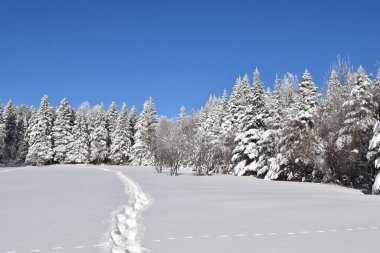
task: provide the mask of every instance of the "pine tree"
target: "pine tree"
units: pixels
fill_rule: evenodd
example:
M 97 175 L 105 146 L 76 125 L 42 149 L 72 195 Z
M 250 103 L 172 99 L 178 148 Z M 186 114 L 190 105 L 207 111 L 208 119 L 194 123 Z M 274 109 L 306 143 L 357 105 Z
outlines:
M 376 121 L 376 111 L 377 105 L 373 98 L 371 91 L 371 87 L 372 83 L 370 79 L 363 68 L 360 66 L 355 75 L 355 81 L 354 86 L 351 92 L 350 99 L 343 104 L 347 112 L 345 116 L 344 124 L 339 133 L 339 137 L 336 142 L 337 149 L 346 154 L 346 158 L 349 163 L 345 172 L 349 176 L 351 180 L 359 176 L 366 176 L 369 172 L 367 170 L 371 168 L 366 165 L 366 155 L 368 151 L 369 141 L 371 137 L 370 130 Z
M 136 132 L 136 125 L 138 120 L 136 107 L 134 106 L 132 106 L 129 116 L 129 121 L 131 136 L 131 145 L 133 146 L 135 143 L 134 137 Z
M 123 104 L 121 112 L 118 118 L 117 124 L 115 130 L 112 140 L 110 150 L 110 154 L 109 159 L 112 164 L 126 164 L 129 160 L 131 148 L 130 137 L 131 133 L 130 132 L 130 125 L 129 121 L 127 108 L 125 104 Z
M 177 124 L 181 126 L 182 125 L 185 123 L 186 119 L 187 116 L 185 107 L 183 105 L 180 109 L 180 112 L 177 120 Z
M 69 150 L 69 148 L 73 141 L 72 129 L 72 125 L 71 121 L 72 115 L 70 108 L 69 102 L 64 98 L 61 102 L 57 112 L 56 118 L 52 130 L 53 141 L 54 159 L 55 162 L 62 163 L 66 162 L 67 157 L 67 153 Z
M 340 93 L 339 92 L 341 88 L 341 84 L 338 78 L 337 72 L 334 69 L 333 71 L 332 69 L 331 74 L 328 84 L 328 89 L 326 97 L 327 102 L 328 101 L 335 101 L 335 96 Z
M 248 173 L 256 174 L 258 170 L 263 167 L 263 162 L 261 158 L 262 152 L 262 148 L 259 143 L 262 137 L 266 127 L 264 121 L 268 114 L 265 107 L 264 94 L 259 72 L 256 68 L 254 75 L 254 85 L 252 89 L 251 95 L 248 101 L 250 102 L 245 110 L 245 114 L 241 122 L 244 130 L 236 137 L 235 141 L 237 145 L 233 152 L 232 162 L 235 166 L 233 168 L 233 173 L 236 175 L 245 175 Z
M 91 145 L 90 152 L 90 160 L 96 164 L 99 164 L 105 161 L 107 157 L 108 153 L 107 144 L 108 136 L 108 132 L 106 126 L 106 116 L 105 114 L 103 105 L 102 104 L 97 107 L 97 112 L 94 126 L 94 130 L 91 132 L 90 137 Z
M 73 129 L 73 141 L 69 147 L 69 150 L 66 158 L 66 162 L 71 163 L 85 164 L 89 162 L 89 138 L 87 124 L 86 116 L 84 111 L 79 110 L 76 114 Z
M 28 152 L 28 140 L 27 136 L 28 124 L 28 117 L 25 115 L 22 120 L 19 121 L 17 126 L 18 130 L 17 132 L 18 134 L 17 149 L 16 158 L 16 162 L 19 163 L 24 163 Z
M 111 104 L 107 113 L 107 127 L 109 135 L 109 144 L 110 146 L 113 136 L 113 135 L 116 129 L 119 115 L 116 103 L 113 101 Z
M 17 149 L 17 115 L 16 108 L 11 101 L 9 101 L 5 109 L 3 114 L 4 126 L 4 135 L 5 133 L 4 143 L 3 158 L 7 160 L 14 160 L 15 158 L 16 153 Z
M 374 162 L 375 167 L 378 171 L 380 167 L 380 121 L 377 121 L 373 129 L 373 135 L 369 143 L 369 149 L 367 155 L 367 159 L 370 163 L 373 162 Z M 375 174 L 374 172 L 372 176 Z
M 286 125 L 284 129 L 285 136 L 284 141 L 286 146 L 285 154 L 289 162 L 288 180 L 300 180 L 308 175 L 312 169 L 312 164 L 309 157 L 312 157 L 314 145 L 312 138 L 313 136 L 314 118 L 317 102 L 317 89 L 308 70 L 305 70 L 299 88 L 298 94 L 294 99 L 294 103 L 291 105 L 286 117 Z
M 284 107 L 284 103 L 281 91 L 280 83 L 278 77 L 276 76 L 274 87 L 274 91 L 273 95 L 270 100 L 267 101 L 266 105 L 268 112 L 268 117 L 265 123 L 268 126 L 264 134 L 268 138 L 263 138 L 267 143 L 267 150 L 263 159 L 267 161 L 267 172 L 263 171 L 259 171 L 257 175 L 262 176 L 267 180 L 275 180 L 281 178 L 282 170 L 287 160 L 283 158 L 281 147 L 281 138 L 282 129 L 284 122 L 284 116 L 286 109 Z
M 313 117 L 315 109 L 317 102 L 317 89 L 314 83 L 313 83 L 311 74 L 306 69 L 303 75 L 302 80 L 299 89 L 299 99 L 297 104 L 296 102 L 296 107 L 298 107 L 298 112 L 296 120 L 302 125 L 300 129 L 310 129 L 314 127 Z
M 134 137 L 135 143 L 132 148 L 131 164 L 134 165 L 143 165 L 141 166 L 153 165 L 153 161 L 152 150 L 154 142 L 155 130 L 156 124 L 157 122 L 155 106 L 151 97 L 144 104 L 143 110 L 135 126 L 136 132 Z
M 228 114 L 224 118 L 222 127 L 225 133 L 234 135 L 240 132 L 242 125 L 239 121 L 244 115 L 245 109 L 248 104 L 248 100 L 251 92 L 250 88 L 248 75 L 245 75 L 242 81 L 240 77 L 236 80 L 230 99 L 229 104 Z
M 373 85 L 373 91 L 374 101 L 375 101 L 377 105 L 377 109 L 376 112 L 378 119 L 380 116 L 380 68 L 379 68 L 375 79 Z
M 2 161 L 4 154 L 5 142 L 6 134 L 4 121 L 3 117 L 2 113 L 3 114 L 1 110 L 0 111 L 0 158 Z
M 29 143 L 28 155 L 27 153 L 26 162 L 31 164 L 42 165 L 48 164 L 52 163 L 54 151 L 53 153 L 51 130 L 52 132 L 52 117 L 51 110 L 48 99 L 48 96 L 45 95 L 42 99 L 38 110 L 35 115 L 35 118 L 30 122 L 32 123 L 28 138 Z

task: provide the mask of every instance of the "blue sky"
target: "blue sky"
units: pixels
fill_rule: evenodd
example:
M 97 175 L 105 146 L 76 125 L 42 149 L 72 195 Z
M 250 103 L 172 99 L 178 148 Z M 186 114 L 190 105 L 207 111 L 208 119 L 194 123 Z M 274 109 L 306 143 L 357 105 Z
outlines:
M 140 109 L 142 104 L 150 95 L 154 98 L 159 114 L 175 116 L 182 104 L 188 109 L 201 107 L 210 94 L 221 95 L 225 88 L 230 92 L 237 76 L 246 73 L 251 75 L 255 67 L 259 68 L 265 85 L 271 86 L 276 73 L 282 76 L 287 72 L 293 72 L 300 76 L 306 67 L 311 72 L 317 85 L 322 85 L 330 64 L 338 54 L 349 57 L 356 68 L 361 63 L 368 72 L 375 72 L 380 56 L 380 0 L 367 1 L 333 0 L 328 1 L 314 0 L 206 1 L 88 0 L 43 0 L 0 0 L 0 99 L 4 104 L 10 99 L 17 104 L 24 103 L 38 105 L 41 95 L 48 94 L 52 103 L 57 106 L 62 97 L 67 97 L 74 107 L 86 100 L 93 104 L 103 102 L 107 107 L 113 99 L 120 105 L 124 100 L 129 107 L 134 104 Z

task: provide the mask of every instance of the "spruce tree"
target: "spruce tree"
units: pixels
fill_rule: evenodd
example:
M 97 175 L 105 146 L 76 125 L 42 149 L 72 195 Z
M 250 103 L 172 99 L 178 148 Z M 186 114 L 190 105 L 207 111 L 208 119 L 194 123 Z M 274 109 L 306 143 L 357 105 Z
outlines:
M 369 162 L 370 163 L 374 163 L 374 166 L 377 171 L 377 172 L 372 171 L 372 176 L 373 176 L 378 173 L 380 166 L 380 121 L 377 121 L 373 129 L 373 135 L 369 143 L 369 147 L 367 155 L 367 157 L 366 157 Z
M 107 128 L 109 135 L 109 145 L 111 145 L 112 140 L 114 132 L 115 132 L 117 125 L 119 115 L 116 103 L 113 101 L 111 104 L 107 113 Z
M 229 103 L 228 114 L 224 116 L 222 127 L 225 133 L 235 135 L 241 131 L 242 125 L 239 120 L 241 120 L 244 115 L 245 109 L 248 104 L 248 100 L 250 95 L 250 88 L 248 75 L 245 75 L 242 81 L 240 77 L 237 79 L 232 92 Z
M 110 154 L 109 159 L 112 164 L 126 164 L 129 160 L 131 148 L 130 137 L 130 128 L 128 115 L 127 108 L 125 104 L 123 104 L 121 111 L 118 118 L 117 123 L 114 134 L 112 138 L 110 150 Z
M 143 110 L 135 126 L 136 132 L 134 137 L 135 143 L 132 148 L 131 165 L 141 165 L 145 166 L 149 165 L 153 165 L 153 161 L 152 150 L 154 143 L 155 129 L 157 121 L 155 106 L 151 97 L 144 104 Z
M 26 157 L 26 162 L 31 164 L 40 165 L 44 165 L 52 163 L 54 154 L 53 149 L 51 132 L 52 130 L 52 115 L 51 110 L 48 99 L 48 96 L 45 95 L 42 99 L 38 110 L 35 115 L 35 117 L 31 121 L 30 130 L 28 138 L 29 146 L 28 153 Z
M 73 141 L 72 129 L 72 125 L 71 121 L 72 115 L 69 103 L 65 97 L 61 102 L 57 112 L 56 117 L 52 131 L 53 143 L 54 157 L 54 161 L 60 163 L 65 163 L 67 158 L 67 154 L 69 150 L 69 148 Z
M 254 75 L 254 85 L 249 99 L 249 103 L 245 111 L 245 114 L 241 122 L 243 127 L 242 132 L 236 137 L 235 141 L 237 145 L 233 152 L 232 160 L 233 166 L 233 173 L 236 175 L 256 174 L 258 170 L 262 168 L 263 162 L 261 158 L 262 152 L 262 148 L 259 143 L 265 130 L 264 120 L 267 116 L 267 111 L 265 107 L 264 97 L 264 93 L 258 70 L 256 68 Z
M 370 172 L 370 167 L 366 165 L 366 155 L 368 151 L 369 141 L 372 136 L 370 134 L 372 127 L 376 121 L 376 113 L 377 105 L 373 98 L 371 91 L 371 87 L 372 83 L 370 79 L 363 68 L 360 66 L 355 75 L 355 80 L 353 88 L 350 95 L 350 99 L 343 104 L 347 112 L 345 116 L 343 127 L 339 130 L 339 137 L 336 142 L 337 149 L 347 154 L 346 156 L 347 162 L 346 170 L 342 172 L 349 176 L 352 181 L 359 176 L 367 177 Z
M 78 111 L 75 115 L 75 119 L 73 129 L 73 141 L 69 147 L 69 150 L 67 154 L 66 161 L 70 163 L 84 164 L 89 162 L 89 138 L 87 124 L 86 116 L 84 111 Z
M 317 89 L 308 70 L 305 70 L 299 88 L 298 95 L 294 97 L 294 102 L 290 107 L 286 117 L 286 124 L 284 128 L 284 132 L 285 134 L 284 139 L 286 147 L 285 148 L 285 154 L 289 162 L 288 165 L 288 180 L 300 180 L 310 173 L 312 169 L 312 165 L 310 158 L 312 155 L 314 143 L 312 139 L 313 135 L 314 119 L 314 115 L 317 103 Z
M 380 116 L 380 68 L 379 68 L 373 84 L 373 90 L 374 100 L 377 104 L 377 108 L 376 112 L 378 119 Z
M 22 120 L 18 122 L 18 127 L 17 125 L 18 131 L 18 140 L 17 145 L 16 162 L 19 163 L 24 163 L 28 152 L 28 140 L 27 136 L 28 122 L 28 117 L 25 115 Z
M 338 95 L 341 88 L 341 84 L 338 78 L 337 72 L 334 69 L 333 71 L 332 69 L 330 78 L 328 82 L 328 88 L 326 98 L 327 101 L 331 103 L 334 101 L 335 101 L 336 96 Z
M 4 120 L 3 117 L 1 109 L 0 112 L 0 161 L 2 161 L 4 156 L 5 141 L 6 135 Z
M 11 161 L 15 159 L 17 148 L 17 113 L 16 108 L 10 100 L 7 104 L 3 114 L 4 128 L 4 135 L 5 133 L 4 143 L 3 158 L 9 161 Z
M 138 120 L 136 107 L 134 106 L 132 106 L 132 107 L 129 114 L 129 121 L 131 136 L 131 145 L 133 146 L 135 143 L 134 137 L 136 132 L 136 125 Z
M 91 132 L 90 137 L 91 146 L 90 149 L 90 160 L 96 164 L 98 164 L 102 163 L 106 160 L 108 153 L 107 144 L 108 136 L 108 132 L 106 126 L 106 116 L 105 114 L 103 105 L 102 104 L 97 107 L 96 114 L 96 116 L 94 124 L 94 130 Z

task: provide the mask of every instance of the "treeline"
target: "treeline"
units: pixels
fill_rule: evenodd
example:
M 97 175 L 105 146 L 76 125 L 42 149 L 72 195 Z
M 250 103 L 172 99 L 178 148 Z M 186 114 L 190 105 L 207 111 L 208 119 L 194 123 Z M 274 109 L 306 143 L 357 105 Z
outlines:
M 151 98 L 144 103 L 143 112 L 138 116 L 134 106 L 129 113 L 124 103 L 120 111 L 114 102 L 106 112 L 102 104 L 91 107 L 86 102 L 76 109 L 71 108 L 67 100 L 63 99 L 57 111 L 49 104 L 48 97 L 44 96 L 38 109 L 22 105 L 17 107 L 10 101 L 5 108 L 0 107 L 0 158 L 2 163 L 7 164 L 25 163 L 35 165 L 41 165 L 57 163 L 99 163 L 142 165 L 154 165 L 159 173 L 166 167 L 170 168 L 170 173 L 175 176 L 182 167 L 191 167 L 196 175 L 209 175 L 215 173 L 228 173 L 236 175 L 253 175 L 263 179 L 321 182 L 331 182 L 351 187 L 369 189 L 379 171 L 380 123 L 373 129 L 380 116 L 380 70 L 374 75 L 366 73 L 361 66 L 355 72 L 349 61 L 339 59 L 331 68 L 327 82 L 327 91 L 323 94 L 319 93 L 310 73 L 306 69 L 300 81 L 295 74 L 288 73 L 281 79 L 276 77 L 273 90 L 264 90 L 259 71 L 255 69 L 252 83 L 248 75 L 238 78 L 230 95 L 225 91 L 222 97 L 211 96 L 203 108 L 188 115 L 183 107 L 175 120 L 157 116 L 154 103 Z
M 102 104 L 90 107 L 88 103 L 84 103 L 76 110 L 72 109 L 66 99 L 62 100 L 57 111 L 49 104 L 48 97 L 44 96 L 37 110 L 23 105 L 16 107 L 11 101 L 6 105 L 5 109 L 1 108 L 0 127 L 0 156 L 2 164 L 14 164 L 25 163 L 33 165 L 44 165 L 56 163 L 97 163 L 147 165 L 152 164 L 151 150 L 148 149 L 153 141 L 156 118 L 155 106 L 151 98 L 145 102 L 143 112 L 137 118 L 136 108 L 132 107 L 129 114 L 125 103 L 119 111 L 114 101 L 106 113 Z
M 282 79 L 276 78 L 274 82 L 274 91 L 264 90 L 259 71 L 255 69 L 252 84 L 247 75 L 237 79 L 229 99 L 226 92 L 222 97 L 211 96 L 202 109 L 187 116 L 183 107 L 177 120 L 161 119 L 157 128 L 156 143 L 154 150 L 156 164 L 158 168 L 167 166 L 172 168 L 172 173 L 176 174 L 179 167 L 192 167 L 196 174 L 229 173 L 236 175 L 253 175 L 263 179 L 320 182 L 329 182 L 357 188 L 369 189 L 373 183 L 380 164 L 379 154 L 380 136 L 376 138 L 380 131 L 380 123 L 376 129 L 374 138 L 373 128 L 380 116 L 380 70 L 375 76 L 366 73 L 363 66 L 354 71 L 348 60 L 340 59 L 332 65 L 327 84 L 327 92 L 323 94 L 319 93 L 310 73 L 306 69 L 300 82 L 295 74 L 288 73 Z

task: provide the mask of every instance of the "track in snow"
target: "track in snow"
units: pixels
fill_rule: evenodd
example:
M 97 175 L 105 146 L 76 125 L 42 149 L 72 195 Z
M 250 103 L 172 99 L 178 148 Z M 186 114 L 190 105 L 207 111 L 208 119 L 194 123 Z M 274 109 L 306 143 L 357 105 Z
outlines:
M 149 251 L 140 245 L 140 238 L 142 234 L 143 226 L 139 221 L 142 212 L 151 202 L 142 190 L 140 186 L 121 172 L 119 171 L 114 173 L 123 183 L 125 187 L 125 191 L 129 197 L 129 201 L 127 205 L 122 207 L 120 212 L 116 216 L 115 225 L 110 234 L 110 240 L 112 247 L 112 253 L 141 253 Z M 112 172 L 109 169 L 103 168 L 106 172 Z

